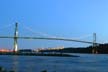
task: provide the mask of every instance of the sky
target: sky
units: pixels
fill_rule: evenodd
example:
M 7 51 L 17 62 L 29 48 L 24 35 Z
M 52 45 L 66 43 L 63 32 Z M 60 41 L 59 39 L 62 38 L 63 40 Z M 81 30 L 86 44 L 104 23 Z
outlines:
M 97 42 L 103 43 L 107 43 L 108 37 L 107 29 L 108 25 L 108 0 L 0 0 L 0 36 L 13 36 L 14 33 L 15 23 L 18 22 L 18 26 L 19 36 L 43 36 L 56 37 L 73 38 L 78 39 L 82 38 L 81 40 L 93 41 L 93 33 L 96 33 L 97 35 Z M 91 44 L 88 44 L 72 42 L 55 41 L 37 40 L 18 40 L 19 48 L 29 48 L 36 49 L 34 48 L 57 47 L 61 46 L 68 47 L 74 47 L 87 46 Z M 13 39 L 0 39 L 0 48 L 7 48 L 12 49 L 13 47 Z

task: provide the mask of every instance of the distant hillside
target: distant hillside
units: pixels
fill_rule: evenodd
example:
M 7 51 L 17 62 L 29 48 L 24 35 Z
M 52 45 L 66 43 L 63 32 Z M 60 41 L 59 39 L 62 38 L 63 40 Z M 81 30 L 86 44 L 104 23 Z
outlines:
M 92 53 L 92 51 L 93 47 L 91 46 L 87 47 L 83 47 L 75 48 L 71 47 L 65 48 L 61 50 L 43 50 L 40 52 L 54 52 L 67 53 Z M 95 47 L 99 54 L 108 54 L 108 44 L 101 44 Z

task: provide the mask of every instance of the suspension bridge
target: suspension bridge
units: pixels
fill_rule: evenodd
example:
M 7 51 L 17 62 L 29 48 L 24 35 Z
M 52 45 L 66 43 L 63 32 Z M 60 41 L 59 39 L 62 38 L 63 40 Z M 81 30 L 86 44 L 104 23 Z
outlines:
M 87 41 L 75 39 L 64 38 L 60 37 L 28 37 L 22 36 L 18 36 L 18 23 L 15 23 L 15 29 L 14 36 L 0 36 L 0 38 L 14 39 L 14 46 L 13 51 L 16 52 L 18 51 L 18 39 L 36 39 L 49 40 L 54 40 L 67 41 L 78 42 L 83 43 L 92 44 L 94 48 L 93 49 L 93 53 L 96 53 L 97 52 L 95 48 L 95 46 L 96 46 L 101 43 L 97 43 L 96 40 L 96 33 L 93 34 L 93 41 Z

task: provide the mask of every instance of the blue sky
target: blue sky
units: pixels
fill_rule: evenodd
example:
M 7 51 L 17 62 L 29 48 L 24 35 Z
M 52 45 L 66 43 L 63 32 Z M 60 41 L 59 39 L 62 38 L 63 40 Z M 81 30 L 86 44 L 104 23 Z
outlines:
M 14 32 L 14 26 L 15 22 L 18 22 L 19 24 L 19 36 L 39 36 L 41 35 L 31 33 L 29 30 L 23 28 L 28 27 L 29 27 L 36 33 L 40 33 L 47 34 L 53 36 L 69 38 L 76 38 L 85 36 L 91 34 L 91 36 L 81 40 L 85 40 L 92 41 L 92 35 L 94 32 L 97 33 L 97 41 L 106 43 L 108 39 L 107 26 L 108 28 L 108 0 L 0 0 L 0 35 L 5 35 L 12 36 Z M 71 42 L 52 41 L 38 40 L 19 40 L 19 48 L 30 48 L 49 47 L 53 47 L 62 46 L 69 47 L 71 46 L 75 47 L 84 46 L 88 46 L 88 44 L 79 43 Z M 10 50 L 13 46 L 13 40 L 7 39 L 0 39 L 0 47 L 3 48 L 10 48 Z M 12 23 L 12 26 L 8 27 L 7 26 L 11 25 Z

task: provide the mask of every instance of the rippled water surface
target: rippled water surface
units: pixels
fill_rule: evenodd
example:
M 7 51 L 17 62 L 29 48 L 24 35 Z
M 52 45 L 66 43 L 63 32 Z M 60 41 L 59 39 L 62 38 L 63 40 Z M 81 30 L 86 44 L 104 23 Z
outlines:
M 43 70 L 47 70 L 47 72 L 108 72 L 108 55 L 106 54 L 76 54 L 80 56 L 81 57 L 55 57 L 39 56 L 12 56 L 4 55 L 0 55 L 0 66 L 4 67 L 8 70 L 13 70 L 17 72 L 41 72 Z

